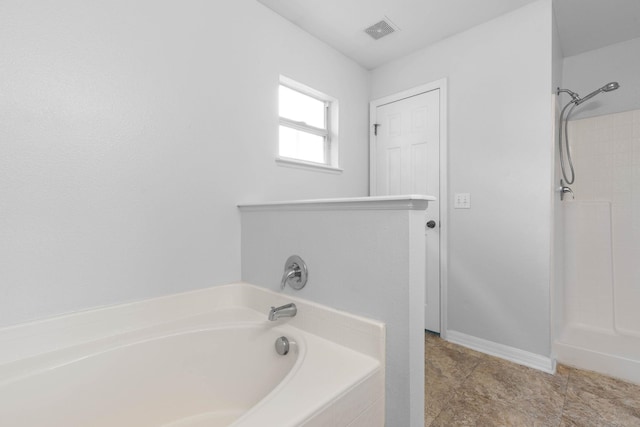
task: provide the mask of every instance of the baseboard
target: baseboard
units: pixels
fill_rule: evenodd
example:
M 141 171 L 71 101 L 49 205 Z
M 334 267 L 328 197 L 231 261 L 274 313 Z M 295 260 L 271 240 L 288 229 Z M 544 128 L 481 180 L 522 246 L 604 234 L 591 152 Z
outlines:
M 512 347 L 468 335 L 457 331 L 448 330 L 446 336 L 447 341 L 487 354 L 548 373 L 554 374 L 556 369 L 556 363 L 554 359 Z

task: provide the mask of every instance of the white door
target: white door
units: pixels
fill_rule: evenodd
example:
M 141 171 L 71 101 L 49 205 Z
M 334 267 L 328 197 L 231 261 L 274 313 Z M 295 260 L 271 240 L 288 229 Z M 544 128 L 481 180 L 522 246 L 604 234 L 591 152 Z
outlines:
M 372 194 L 378 195 L 421 194 L 436 196 L 436 201 L 429 203 L 425 218 L 427 282 L 425 296 L 425 329 L 440 333 L 440 208 L 439 204 L 440 172 L 439 168 L 440 132 L 440 90 L 436 89 L 379 106 L 375 110 L 375 117 L 371 117 L 376 131 L 374 138 L 375 154 L 372 167 L 375 171 L 372 177 Z

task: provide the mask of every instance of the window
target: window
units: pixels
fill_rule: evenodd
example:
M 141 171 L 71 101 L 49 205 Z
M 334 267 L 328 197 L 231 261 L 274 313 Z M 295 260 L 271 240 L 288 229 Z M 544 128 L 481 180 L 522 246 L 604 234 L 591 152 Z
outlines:
M 281 161 L 300 163 L 308 163 L 337 168 L 337 137 L 335 129 L 337 102 L 333 99 L 315 90 L 282 76 L 279 88 L 279 156 Z

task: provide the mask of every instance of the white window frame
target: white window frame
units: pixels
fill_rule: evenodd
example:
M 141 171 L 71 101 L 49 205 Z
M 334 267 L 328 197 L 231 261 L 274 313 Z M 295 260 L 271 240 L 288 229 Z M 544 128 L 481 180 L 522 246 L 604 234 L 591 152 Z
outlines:
M 290 89 L 323 102 L 325 106 L 325 120 L 326 128 L 320 128 L 279 116 L 279 125 L 285 126 L 297 130 L 320 136 L 324 138 L 324 153 L 325 163 L 319 163 L 302 160 L 297 158 L 283 157 L 279 155 L 279 137 L 278 142 L 276 161 L 279 166 L 292 167 L 327 172 L 340 173 L 343 171 L 338 166 L 338 103 L 336 99 L 308 86 L 300 83 L 285 76 L 280 76 L 279 85 L 284 86 Z

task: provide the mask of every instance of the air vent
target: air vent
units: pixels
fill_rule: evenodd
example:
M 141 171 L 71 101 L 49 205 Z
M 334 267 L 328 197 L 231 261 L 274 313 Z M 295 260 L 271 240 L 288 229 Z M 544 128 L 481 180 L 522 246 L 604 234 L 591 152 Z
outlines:
M 388 20 L 383 19 L 377 23 L 363 30 L 374 39 L 377 40 L 387 35 L 392 33 L 396 30 Z

